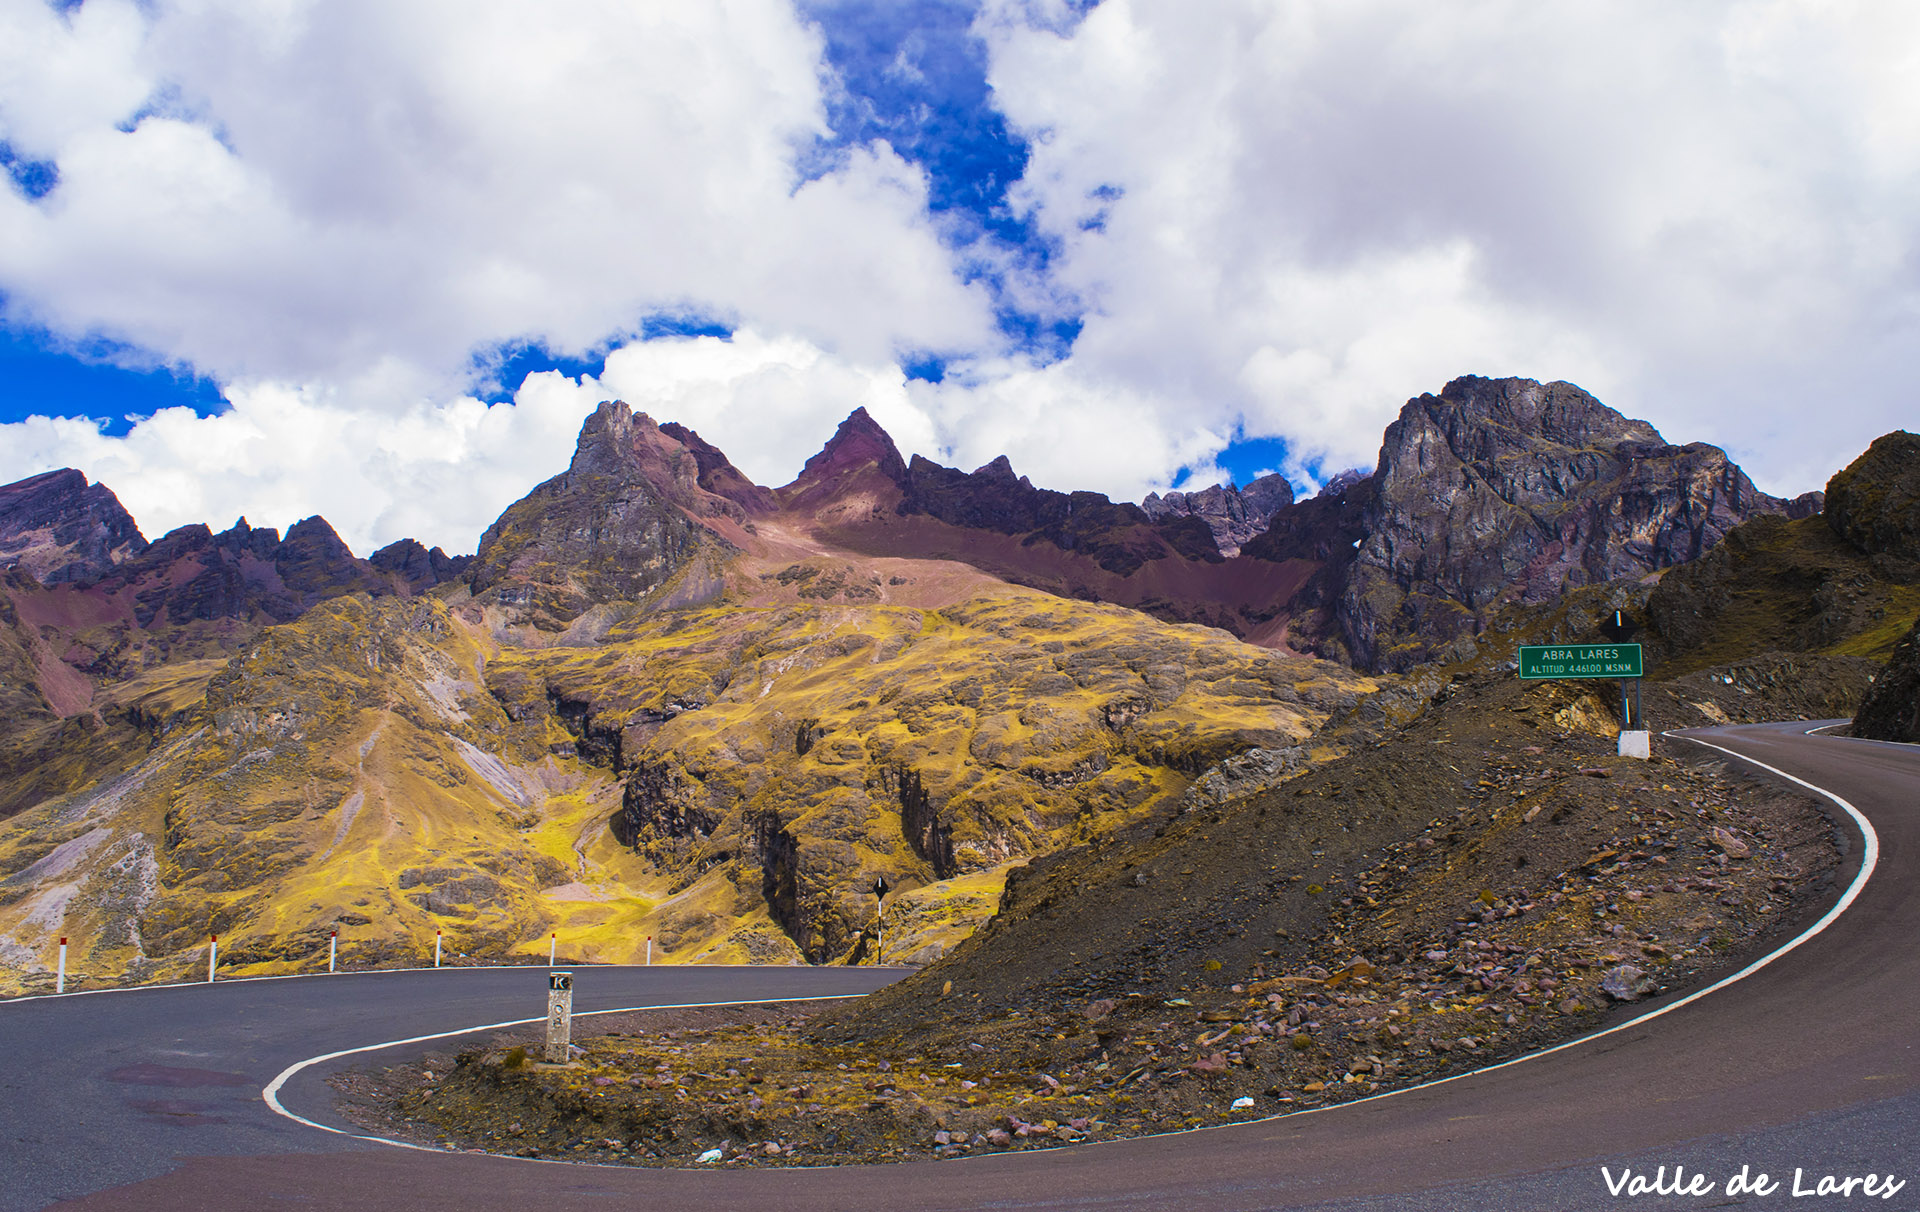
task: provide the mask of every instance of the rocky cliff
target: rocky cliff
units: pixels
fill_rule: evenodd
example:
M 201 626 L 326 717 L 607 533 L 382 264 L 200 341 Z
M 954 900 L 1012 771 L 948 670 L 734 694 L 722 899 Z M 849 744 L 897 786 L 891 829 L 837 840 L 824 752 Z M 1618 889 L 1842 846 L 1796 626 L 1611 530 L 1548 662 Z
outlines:
M 1914 625 L 1901 640 L 1879 674 L 1854 719 L 1850 734 L 1857 737 L 1920 744 L 1920 618 Z
M 1278 473 L 1257 477 L 1243 489 L 1227 482 L 1195 492 L 1170 491 L 1164 495 L 1150 493 L 1141 503 L 1140 508 L 1155 521 L 1192 516 L 1206 523 L 1222 556 L 1238 555 L 1245 544 L 1268 529 L 1269 522 L 1277 511 L 1293 503 L 1294 493 L 1291 485 Z
M 1801 518 L 1762 515 L 1729 533 L 1723 543 L 1699 559 L 1666 571 L 1648 598 L 1646 613 L 1654 631 L 1647 639 L 1663 667 L 1672 674 L 1739 660 L 1767 652 L 1806 653 L 1886 659 L 1911 618 L 1920 611 L 1920 564 L 1907 554 L 1920 549 L 1920 494 L 1912 470 L 1920 460 L 1920 439 L 1899 432 L 1884 437 L 1828 482 L 1825 513 Z
M 1909 581 L 1920 575 L 1920 510 L 1920 436 L 1904 431 L 1897 431 L 1875 440 L 1866 452 L 1830 480 L 1825 497 L 1825 517 L 1835 533 L 1859 551 L 1876 560 L 1891 575 Z
M 0 563 L 21 569 L 43 584 L 94 580 L 144 551 L 147 545 L 135 522 L 111 491 L 102 484 L 89 485 L 82 472 L 64 468 L 0 487 Z
M 556 633 L 598 604 L 638 601 L 663 585 L 704 547 L 730 547 L 727 537 L 748 520 L 748 507 L 702 483 L 734 491 L 744 481 L 718 453 L 678 426 L 673 433 L 618 401 L 603 402 L 583 426 L 570 467 L 509 507 L 484 534 L 467 575 L 478 603 L 499 608 L 501 622 Z
M 1321 581 L 1320 597 L 1335 604 L 1297 641 L 1372 669 L 1404 669 L 1442 653 L 1454 637 L 1475 635 L 1491 612 L 1510 602 L 1541 602 L 1577 585 L 1649 574 L 1699 557 L 1737 525 L 1759 514 L 1807 513 L 1818 507 L 1814 498 L 1792 503 L 1761 493 L 1721 449 L 1700 443 L 1673 447 L 1645 422 L 1629 420 L 1571 384 L 1465 377 L 1409 402 L 1386 432 L 1370 491 L 1341 494 L 1359 514 L 1341 525 L 1364 532 L 1347 568 Z M 1254 543 L 1251 554 L 1297 556 L 1297 542 Z M 1274 524 L 1292 528 L 1283 509 Z
M 471 565 L 473 556 L 449 557 L 438 545 L 429 549 L 414 539 L 403 539 L 374 552 L 367 562 L 374 568 L 393 577 L 411 593 L 423 592 L 435 586 L 463 580 L 467 568 Z

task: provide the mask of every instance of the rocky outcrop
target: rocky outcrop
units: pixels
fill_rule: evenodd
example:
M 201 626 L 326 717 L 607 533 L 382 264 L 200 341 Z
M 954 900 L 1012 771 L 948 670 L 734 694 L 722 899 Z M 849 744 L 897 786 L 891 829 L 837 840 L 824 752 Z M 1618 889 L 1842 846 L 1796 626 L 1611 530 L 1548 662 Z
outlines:
M 1866 452 L 1830 480 L 1826 494 L 1825 515 L 1834 532 L 1862 553 L 1906 564 L 1920 562 L 1920 435 L 1898 430 L 1875 440 Z
M 702 490 L 737 503 L 748 515 L 761 515 L 774 512 L 778 507 L 772 492 L 753 483 L 730 462 L 724 453 L 701 438 L 698 433 L 675 422 L 667 422 L 660 426 L 661 432 L 679 442 L 694 455 L 698 471 L 696 482 Z
M 368 561 L 371 566 L 393 577 L 411 593 L 419 593 L 438 585 L 460 580 L 474 557 L 465 555 L 450 558 L 438 545 L 429 549 L 414 539 L 403 539 L 374 552 Z
M 1897 453 L 1920 445 L 1912 435 L 1896 433 L 1882 438 L 1829 482 L 1826 514 L 1794 519 L 1763 514 L 1729 533 L 1719 545 L 1699 559 L 1664 573 L 1645 606 L 1652 633 L 1642 638 L 1668 673 L 1725 664 L 1766 652 L 1818 652 L 1881 657 L 1891 651 L 1914 608 L 1914 585 L 1920 585 L 1920 563 L 1902 555 L 1920 524 L 1920 504 L 1912 493 L 1912 463 Z
M 1368 518 L 1375 503 L 1377 480 L 1368 474 L 1345 474 L 1329 482 L 1316 496 L 1277 511 L 1265 532 L 1249 541 L 1240 554 L 1247 560 L 1290 565 L 1307 571 L 1285 604 L 1286 625 L 1281 637 L 1291 648 L 1345 661 L 1348 655 L 1338 610 L 1350 568 L 1368 531 Z
M 19 568 L 45 585 L 94 580 L 144 551 L 148 545 L 134 521 L 107 486 L 88 483 L 83 473 L 69 468 L 34 476 L 0 488 L 0 564 Z
M 959 527 L 1020 537 L 1027 546 L 1043 542 L 1060 550 L 1083 553 L 1104 570 L 1125 577 L 1148 562 L 1176 555 L 1185 559 L 1219 561 L 1220 556 L 1205 520 L 1190 515 L 1172 516 L 1158 523 L 1136 504 L 1111 502 L 1104 494 L 1081 491 L 1066 493 L 1036 488 L 1024 477 L 1017 477 L 1005 455 L 969 474 L 915 456 L 909 463 L 898 512 L 904 515 L 923 515 Z
M 837 516 L 855 516 L 895 505 L 902 495 L 906 481 L 906 464 L 889 434 L 862 408 L 856 408 L 839 426 L 820 452 L 808 459 L 798 477 L 774 493 L 781 508 L 804 512 L 826 510 Z
M 1856 737 L 1920 744 L 1920 619 L 1916 621 L 1894 651 L 1886 666 L 1878 675 L 1854 719 L 1851 734 Z
M 1673 447 L 1646 423 L 1627 419 L 1572 384 L 1466 377 L 1408 403 L 1385 434 L 1379 463 L 1358 526 L 1364 531 L 1328 619 L 1338 632 L 1317 637 L 1320 647 L 1343 646 L 1356 665 L 1372 669 L 1404 669 L 1442 653 L 1454 637 L 1476 635 L 1490 613 L 1508 603 L 1540 603 L 1578 585 L 1647 574 L 1698 558 L 1736 526 L 1760 514 L 1786 514 L 1791 503 L 1760 492 L 1721 449 L 1701 443 Z M 1249 547 L 1250 551 L 1288 550 L 1285 543 Z
M 1273 473 L 1254 479 L 1244 489 L 1227 482 L 1195 492 L 1170 491 L 1164 495 L 1150 493 L 1141 503 L 1140 508 L 1155 521 L 1189 516 L 1198 518 L 1208 525 L 1220 554 L 1229 557 L 1237 555 L 1247 542 L 1264 532 L 1274 514 L 1294 501 L 1293 488 L 1283 476 Z
M 747 521 L 747 507 L 702 485 L 702 477 L 729 488 L 724 458 L 702 465 L 701 453 L 620 401 L 603 402 L 582 428 L 570 468 L 511 505 L 482 536 L 469 576 L 479 602 L 506 608 L 514 621 L 556 632 L 598 603 L 639 600 L 664 583 L 703 546 L 725 542 L 718 532 Z
M 252 528 L 243 517 L 217 536 L 200 523 L 176 529 L 150 545 L 138 558 L 127 561 L 89 587 L 109 596 L 129 594 L 135 623 L 144 629 L 228 619 L 261 625 L 293 620 L 321 601 L 353 592 L 381 596 L 395 592 L 392 581 L 368 563 L 355 557 L 325 520 L 316 516 L 296 523 L 283 540 L 275 528 Z

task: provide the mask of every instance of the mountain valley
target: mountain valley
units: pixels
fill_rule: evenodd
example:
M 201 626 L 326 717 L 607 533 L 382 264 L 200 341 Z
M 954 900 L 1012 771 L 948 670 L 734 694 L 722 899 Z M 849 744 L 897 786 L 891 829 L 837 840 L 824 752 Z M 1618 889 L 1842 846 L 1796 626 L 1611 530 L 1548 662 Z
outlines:
M 970 473 L 902 457 L 885 431 L 857 409 L 789 486 L 759 488 L 694 432 L 608 402 L 585 422 L 571 466 L 504 512 L 469 558 L 403 540 L 361 561 L 316 517 L 287 531 L 189 527 L 149 544 L 105 488 L 63 471 L 0 489 L 0 699 L 0 984 L 15 992 L 49 988 L 55 938 L 72 940 L 71 984 L 185 978 L 218 934 L 222 973 L 267 973 L 323 967 L 332 935 L 347 966 L 421 963 L 441 938 L 451 962 L 625 962 L 855 962 L 968 963 L 1054 855 L 1084 865 L 1196 811 L 1235 813 L 1288 782 L 1376 753 L 1473 679 L 1502 678 L 1514 642 L 1583 639 L 1606 610 L 1635 612 L 1681 720 L 1742 719 L 1784 709 L 1852 712 L 1919 609 L 1901 446 L 1836 476 L 1832 504 L 1766 497 L 1715 447 L 1675 447 L 1570 385 L 1467 378 L 1406 404 L 1377 466 L 1298 501 L 1283 480 L 1128 503 L 1032 487 L 1004 457 Z M 1580 692 L 1546 710 L 1556 736 L 1612 736 L 1618 703 Z M 1403 832 L 1434 818 L 1410 787 L 1389 807 Z M 885 935 L 875 932 L 873 877 L 890 882 Z

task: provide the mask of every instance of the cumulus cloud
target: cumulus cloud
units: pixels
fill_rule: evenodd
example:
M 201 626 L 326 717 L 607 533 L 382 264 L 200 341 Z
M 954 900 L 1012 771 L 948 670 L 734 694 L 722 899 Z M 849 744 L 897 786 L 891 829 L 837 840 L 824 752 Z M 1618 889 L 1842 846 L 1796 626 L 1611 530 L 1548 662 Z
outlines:
M 1164 0 L 1108 0 L 1077 22 L 1051 4 L 989 3 L 976 26 L 989 43 L 997 101 L 1035 148 L 1018 200 L 1062 246 L 1054 278 L 1089 310 L 1074 355 L 1036 375 L 1087 392 L 1141 392 L 1213 429 L 1285 436 L 1300 462 L 1370 463 L 1381 428 L 1403 400 L 1463 372 L 1570 379 L 1679 439 L 1723 442 L 1779 489 L 1805 489 L 1906 415 L 1902 378 L 1911 378 L 1919 95 L 1911 69 L 1920 13 L 1897 3 L 1543 6 L 1508 0 L 1442 6 L 1345 0 L 1225 3 L 1198 10 Z
M 1186 469 L 1204 483 L 1235 436 L 1284 438 L 1295 482 L 1374 458 L 1381 429 L 1405 399 L 1466 372 L 1570 379 L 1677 440 L 1723 443 L 1772 491 L 1807 489 L 1910 413 L 1920 191 L 1920 9 L 1874 0 L 1575 6 L 1488 0 L 1439 7 L 1402 0 L 1225 0 L 1199 8 L 1166 0 L 985 0 L 973 29 L 986 48 L 992 102 L 1031 146 L 1010 204 L 1050 250 L 999 244 L 930 205 L 926 174 L 882 139 L 828 141 L 824 38 L 784 0 L 667 4 L 582 0 L 563 15 L 503 0 L 172 0 L 0 1 L 0 133 L 16 158 L 56 165 L 59 184 L 42 198 L 0 188 L 0 284 L 9 323 L 119 340 L 220 382 L 232 409 L 212 419 L 170 409 L 109 438 L 88 422 L 37 418 L 0 429 L 0 476 L 72 464 L 115 487 L 148 530 L 239 515 L 274 526 L 321 511 L 361 550 L 407 535 L 465 550 L 503 505 L 564 466 L 580 419 L 603 397 L 695 426 L 761 483 L 784 482 L 851 408 L 864 404 L 909 450 L 970 468 L 1003 452 L 1040 484 L 1136 498 Z M 600 377 L 532 376 L 499 405 L 473 398 L 489 351 L 520 342 L 606 358 Z M 1066 357 L 1034 360 L 995 327 L 995 308 L 1083 324 Z M 644 316 L 706 315 L 736 330 L 733 339 L 634 340 Z M 902 354 L 943 354 L 945 382 L 907 381 Z
M 471 552 L 485 527 L 536 483 L 566 468 L 582 421 L 601 400 L 621 399 L 661 421 L 678 420 L 722 448 L 752 479 L 772 486 L 787 482 L 852 409 L 865 406 L 908 452 L 941 453 L 935 426 L 892 362 L 860 367 L 793 336 L 770 338 L 743 329 L 729 338 L 670 338 L 632 343 L 610 353 L 599 377 L 546 372 L 528 376 L 510 400 L 489 405 L 470 395 L 396 411 L 377 411 L 317 390 L 261 384 L 234 391 L 230 411 L 208 418 L 178 407 L 141 420 L 123 437 L 108 437 L 90 420 L 35 418 L 0 426 L 0 483 L 55 466 L 77 466 L 111 487 L 151 538 L 178 526 L 204 521 L 219 527 L 244 514 L 253 525 L 285 527 L 317 511 L 362 555 L 403 537 Z
M 634 329 L 649 310 L 687 308 L 748 320 L 868 361 L 911 348 L 977 348 L 992 332 L 984 293 L 959 282 L 926 211 L 924 177 L 881 142 L 850 149 L 830 173 L 802 182 L 795 173 L 795 147 L 825 133 L 818 35 L 779 0 L 640 5 L 610 0 L 568 6 L 566 14 L 502 0 L 199 2 L 146 6 L 95 0 L 66 15 L 39 0 L 6 0 L 0 11 L 0 125 L 18 155 L 57 163 L 60 185 L 43 203 L 0 191 L 0 274 L 14 315 L 69 334 L 98 331 L 184 362 L 225 382 L 340 383 L 386 360 L 418 368 L 441 386 L 482 343 L 520 339 L 577 352 Z

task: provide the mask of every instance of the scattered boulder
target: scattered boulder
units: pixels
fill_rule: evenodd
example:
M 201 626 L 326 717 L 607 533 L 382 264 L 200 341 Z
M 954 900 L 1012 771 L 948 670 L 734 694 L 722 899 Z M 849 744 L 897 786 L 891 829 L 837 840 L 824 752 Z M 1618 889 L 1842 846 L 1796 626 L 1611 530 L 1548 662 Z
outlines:
M 1657 989 L 1657 985 L 1642 968 L 1629 964 L 1620 964 L 1606 971 L 1602 976 L 1601 989 L 1608 997 L 1621 1002 L 1631 1002 L 1639 1000 Z

